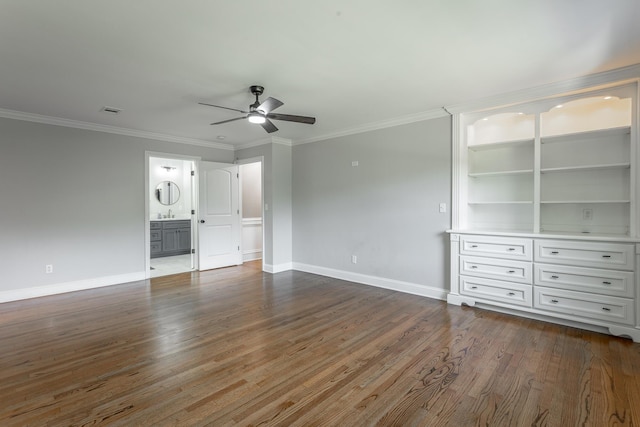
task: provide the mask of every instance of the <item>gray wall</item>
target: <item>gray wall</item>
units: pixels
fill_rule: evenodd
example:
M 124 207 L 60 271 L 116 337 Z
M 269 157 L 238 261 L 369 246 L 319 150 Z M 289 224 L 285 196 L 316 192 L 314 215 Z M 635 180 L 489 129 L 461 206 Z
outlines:
M 297 146 L 293 150 L 293 262 L 440 288 L 446 287 L 446 257 L 447 241 L 443 232 L 450 227 L 450 213 L 438 213 L 438 204 L 445 201 L 449 212 L 451 195 L 451 119 L 447 117 Z M 351 255 L 358 255 L 357 265 L 351 263 Z M 352 167 L 352 161 L 358 161 L 360 166 Z
M 203 160 L 233 162 L 233 151 L 186 145 L 8 119 L 0 119 L 0 233 L 0 291 L 56 284 L 145 271 L 145 150 L 195 156 L 201 156 Z M 45 264 L 54 264 L 53 274 L 45 274 Z

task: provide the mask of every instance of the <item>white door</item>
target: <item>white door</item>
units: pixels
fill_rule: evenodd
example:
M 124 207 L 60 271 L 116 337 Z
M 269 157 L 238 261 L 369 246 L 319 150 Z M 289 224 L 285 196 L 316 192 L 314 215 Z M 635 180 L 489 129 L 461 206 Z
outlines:
M 199 162 L 199 206 L 198 229 L 198 245 L 199 269 L 204 270 L 242 264 L 240 215 L 239 208 L 239 191 L 238 166 L 224 163 Z

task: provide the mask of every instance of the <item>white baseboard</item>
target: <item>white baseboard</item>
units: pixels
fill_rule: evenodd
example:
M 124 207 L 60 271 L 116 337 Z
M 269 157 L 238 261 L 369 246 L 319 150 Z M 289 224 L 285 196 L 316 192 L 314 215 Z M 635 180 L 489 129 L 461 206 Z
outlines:
M 254 250 L 245 251 L 243 254 L 243 262 L 251 261 L 256 260 L 262 259 L 262 251 L 258 249 Z
M 264 264 L 263 270 L 266 272 L 274 274 L 281 272 L 288 271 L 293 269 L 293 263 L 289 262 L 290 263 L 285 263 L 274 265 L 268 264 Z
M 296 270 L 325 276 L 363 284 L 387 289 L 412 294 L 439 300 L 446 300 L 447 290 L 418 284 L 356 273 L 317 266 L 294 262 L 293 269 Z
M 96 288 L 126 283 L 141 280 L 145 280 L 145 272 L 133 273 L 95 278 L 50 285 L 4 291 L 0 291 L 0 303 L 27 299 L 76 291 Z

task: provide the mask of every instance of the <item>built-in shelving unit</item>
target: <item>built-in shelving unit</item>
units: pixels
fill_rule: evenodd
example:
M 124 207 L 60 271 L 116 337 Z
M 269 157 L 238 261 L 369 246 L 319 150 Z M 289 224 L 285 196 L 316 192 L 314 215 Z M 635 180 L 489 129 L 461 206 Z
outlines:
M 454 115 L 456 146 L 454 150 L 454 195 L 455 207 L 451 237 L 451 289 L 447 299 L 452 304 L 478 305 L 590 328 L 599 328 L 640 341 L 640 230 L 637 212 L 638 194 L 638 113 L 637 109 L 638 87 L 636 83 L 606 87 L 494 109 Z

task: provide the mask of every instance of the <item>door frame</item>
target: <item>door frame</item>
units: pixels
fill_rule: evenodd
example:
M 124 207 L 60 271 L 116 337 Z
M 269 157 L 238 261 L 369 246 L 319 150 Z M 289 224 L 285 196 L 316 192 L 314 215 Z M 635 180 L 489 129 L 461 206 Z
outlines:
M 145 241 L 144 245 L 145 261 L 145 279 L 151 279 L 150 242 L 150 224 L 149 201 L 151 196 L 149 186 L 149 175 L 150 171 L 149 162 L 150 157 L 167 159 L 193 161 L 196 178 L 198 175 L 198 163 L 202 158 L 199 156 L 192 156 L 150 151 L 145 151 L 144 193 L 144 231 Z M 193 198 L 193 191 L 197 196 L 198 186 L 197 179 L 192 179 L 192 209 L 198 210 L 198 197 Z M 197 230 L 194 230 L 195 225 L 194 216 L 191 216 L 192 240 L 192 247 L 198 248 Z M 196 256 L 195 260 L 192 253 L 192 264 L 197 271 L 199 268 Z
M 238 159 L 234 162 L 239 165 L 255 163 L 261 163 L 261 194 L 262 200 L 261 213 L 262 231 L 261 229 L 262 247 L 261 270 L 265 272 L 265 266 L 266 252 L 268 249 L 265 244 L 265 212 L 264 208 L 265 204 L 265 195 L 264 191 L 265 187 L 265 170 L 264 156 L 259 156 L 243 159 Z M 242 223 L 243 208 L 242 203 L 242 175 L 240 172 L 240 195 L 240 199 L 241 225 Z

